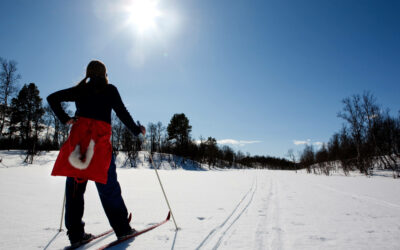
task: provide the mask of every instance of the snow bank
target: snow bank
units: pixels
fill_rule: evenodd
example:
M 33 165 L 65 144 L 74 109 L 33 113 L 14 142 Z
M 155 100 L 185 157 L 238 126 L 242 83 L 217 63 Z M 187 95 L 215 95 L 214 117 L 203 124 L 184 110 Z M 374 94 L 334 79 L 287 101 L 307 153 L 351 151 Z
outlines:
M 21 167 L 21 166 L 30 167 L 48 165 L 46 164 L 54 163 L 58 155 L 58 151 L 40 152 L 39 156 L 35 156 L 33 164 L 24 163 L 25 157 L 25 152 L 21 150 L 12 150 L 8 151 L 4 150 L 0 150 L 0 159 L 3 159 L 0 163 L 0 168 Z M 154 163 L 158 169 L 169 170 L 183 169 L 186 170 L 200 170 L 204 171 L 209 169 L 208 165 L 200 163 L 169 154 L 164 154 L 156 153 L 152 156 Z M 117 167 L 127 168 L 148 169 L 152 169 L 155 167 L 151 164 L 149 151 L 140 151 L 135 161 L 131 163 L 127 159 L 126 153 L 122 152 L 118 153 L 116 160 Z

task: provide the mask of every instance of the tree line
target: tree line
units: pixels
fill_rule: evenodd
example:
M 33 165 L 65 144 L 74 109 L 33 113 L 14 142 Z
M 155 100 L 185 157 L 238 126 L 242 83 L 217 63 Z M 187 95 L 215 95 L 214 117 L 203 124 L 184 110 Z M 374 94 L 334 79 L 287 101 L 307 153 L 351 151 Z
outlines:
M 61 123 L 48 105 L 43 105 L 39 90 L 35 83 L 24 84 L 22 88 L 18 89 L 18 82 L 22 77 L 17 71 L 17 63 L 12 60 L 7 60 L 0 57 L 0 149 L 22 149 L 27 150 L 27 155 L 24 162 L 31 163 L 35 154 L 39 151 L 46 150 L 58 149 L 68 136 L 69 130 L 69 126 Z M 69 114 L 73 113 L 63 104 Z
M 162 157 L 167 157 L 163 160 L 167 160 L 174 161 L 170 157 L 173 155 L 184 157 L 182 159 L 203 164 L 207 164 L 210 168 L 258 168 L 281 169 L 294 169 L 295 165 L 291 162 L 285 159 L 262 156 L 250 156 L 250 154 L 244 155 L 240 150 L 236 151 L 227 145 L 219 146 L 215 137 L 209 137 L 205 140 L 202 136 L 199 141 L 194 140 L 191 136 L 192 127 L 186 115 L 182 113 L 178 114 L 174 114 L 166 128 L 161 122 L 154 123 L 150 122 L 147 126 L 147 134 L 145 142 L 138 137 L 134 138 L 114 115 L 112 125 L 113 131 L 112 135 L 113 149 L 116 154 L 120 151 L 126 152 L 131 165 L 135 166 L 138 152 L 144 149 L 148 151 L 152 154 L 157 154 Z
M 371 175 L 374 167 L 391 170 L 394 178 L 400 177 L 400 110 L 397 117 L 391 116 L 388 109 L 385 110 L 378 104 L 375 96 L 369 92 L 365 92 L 361 95 L 359 94 L 353 95 L 342 100 L 343 107 L 337 116 L 345 121 L 340 131 L 333 134 L 328 143 L 322 145 L 320 149 L 316 150 L 310 145 L 306 146 L 300 156 L 300 163 L 301 167 L 306 168 L 308 172 L 320 173 L 328 175 L 336 168 L 341 168 L 346 175 L 353 170 L 357 170 L 366 175 Z
M 222 168 L 259 168 L 282 169 L 293 169 L 297 166 L 292 162 L 284 159 L 266 156 L 251 156 L 235 150 L 226 145 L 220 146 L 214 137 L 202 138 L 198 141 L 191 137 L 192 128 L 186 114 L 174 114 L 166 127 L 161 122 L 151 123 L 147 124 L 147 133 L 145 139 L 133 136 L 113 112 L 112 119 L 112 135 L 111 139 L 114 153 L 125 152 L 130 165 L 135 166 L 139 150 L 147 150 L 153 154 L 157 153 L 162 156 L 169 157 L 176 155 L 188 160 L 202 164 L 206 164 L 211 168 L 217 167 Z M 22 76 L 17 71 L 17 62 L 0 58 L 1 67 L 0 72 L 0 149 L 22 149 L 27 151 L 26 162 L 31 163 L 34 155 L 41 151 L 58 150 L 68 136 L 70 126 L 60 122 L 48 104 L 44 105 L 38 88 L 35 83 L 24 84 L 22 88 L 18 89 L 17 85 Z M 62 103 L 64 109 L 72 117 L 73 113 L 66 104 Z

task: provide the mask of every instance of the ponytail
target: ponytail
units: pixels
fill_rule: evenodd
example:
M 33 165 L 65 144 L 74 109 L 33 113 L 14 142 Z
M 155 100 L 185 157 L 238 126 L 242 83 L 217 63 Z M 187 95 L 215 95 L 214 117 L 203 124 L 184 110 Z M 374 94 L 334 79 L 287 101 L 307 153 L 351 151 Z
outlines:
M 86 76 L 85 78 L 80 81 L 77 85 L 78 86 L 82 86 L 87 83 L 87 79 L 90 77 Z

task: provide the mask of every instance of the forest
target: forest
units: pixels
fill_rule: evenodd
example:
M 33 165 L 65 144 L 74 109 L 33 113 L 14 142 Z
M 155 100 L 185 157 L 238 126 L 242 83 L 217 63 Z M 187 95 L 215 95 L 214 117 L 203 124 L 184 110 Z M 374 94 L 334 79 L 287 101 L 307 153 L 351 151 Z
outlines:
M 357 170 L 368 176 L 373 174 L 374 169 L 381 169 L 393 171 L 393 177 L 396 178 L 400 177 L 400 110 L 397 117 L 391 116 L 390 110 L 382 108 L 378 103 L 374 95 L 367 91 L 361 95 L 356 94 L 342 100 L 342 110 L 336 115 L 344 121 L 343 125 L 339 132 L 334 133 L 331 137 L 328 143 L 324 143 L 320 149 L 314 150 L 313 145 L 306 145 L 300 155 L 299 164 L 310 173 L 312 172 L 329 175 L 334 170 L 339 167 L 347 175 L 352 171 Z

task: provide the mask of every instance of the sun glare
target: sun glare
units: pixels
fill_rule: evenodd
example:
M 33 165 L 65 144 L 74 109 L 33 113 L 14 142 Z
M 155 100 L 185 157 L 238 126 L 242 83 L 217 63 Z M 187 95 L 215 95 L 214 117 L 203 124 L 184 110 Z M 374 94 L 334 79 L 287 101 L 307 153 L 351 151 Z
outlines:
M 157 23 L 157 18 L 161 16 L 161 12 L 157 6 L 157 2 L 153 0 L 133 0 L 127 8 L 128 16 L 129 14 L 128 22 L 135 26 L 136 29 L 141 33 L 148 31 L 155 28 Z
M 164 59 L 172 57 L 168 50 L 175 46 L 173 40 L 178 33 L 181 26 L 180 17 L 177 5 L 168 3 L 161 0 L 97 0 L 92 2 L 99 3 L 94 5 L 94 9 L 98 17 L 106 21 L 110 24 L 110 33 L 108 37 L 112 40 L 120 42 L 120 45 L 128 49 L 126 55 L 134 64 L 140 66 L 144 64 L 147 59 L 160 57 Z

